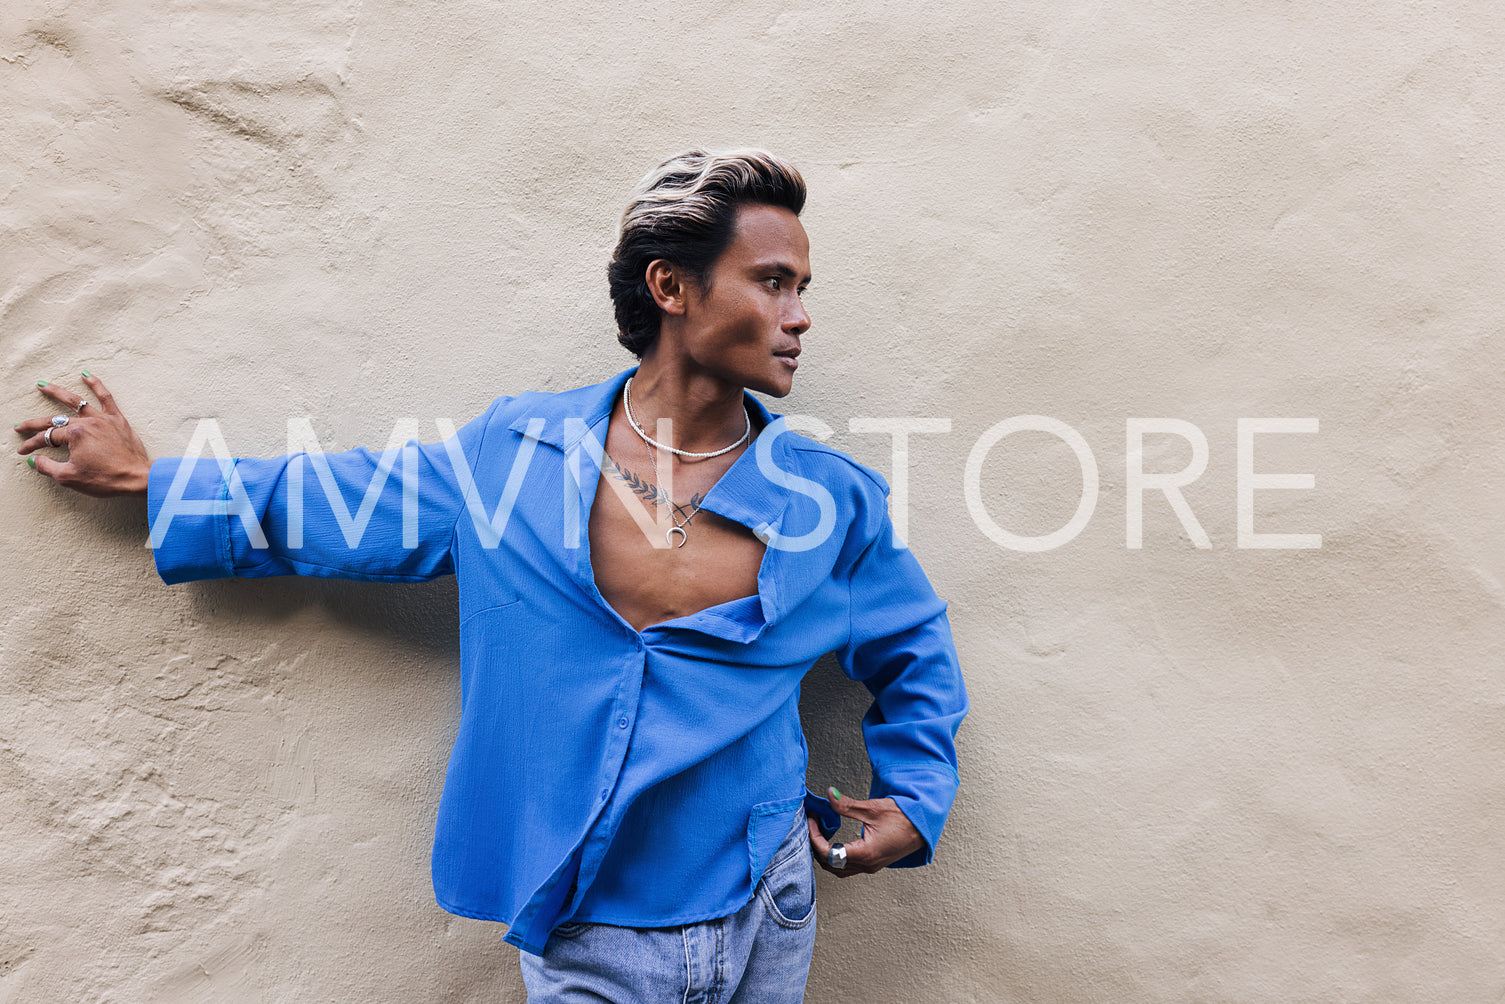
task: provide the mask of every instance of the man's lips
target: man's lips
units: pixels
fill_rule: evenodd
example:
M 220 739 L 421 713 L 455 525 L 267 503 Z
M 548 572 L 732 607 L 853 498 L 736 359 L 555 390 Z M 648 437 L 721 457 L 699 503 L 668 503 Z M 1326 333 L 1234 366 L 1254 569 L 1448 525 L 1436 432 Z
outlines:
M 779 352 L 774 353 L 774 355 L 784 361 L 791 369 L 797 368 L 798 364 L 797 357 L 801 351 L 801 347 L 793 347 L 793 348 Z

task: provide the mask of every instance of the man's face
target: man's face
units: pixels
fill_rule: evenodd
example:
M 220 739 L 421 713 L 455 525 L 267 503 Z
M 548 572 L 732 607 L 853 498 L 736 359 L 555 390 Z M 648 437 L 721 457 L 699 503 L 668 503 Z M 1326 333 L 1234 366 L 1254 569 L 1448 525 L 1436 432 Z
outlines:
M 788 209 L 751 203 L 738 208 L 732 242 L 712 266 L 708 292 L 690 283 L 686 299 L 684 351 L 699 368 L 728 382 L 779 398 L 790 392 L 803 334 L 811 325 L 800 298 L 810 280 L 809 243 L 798 217 Z

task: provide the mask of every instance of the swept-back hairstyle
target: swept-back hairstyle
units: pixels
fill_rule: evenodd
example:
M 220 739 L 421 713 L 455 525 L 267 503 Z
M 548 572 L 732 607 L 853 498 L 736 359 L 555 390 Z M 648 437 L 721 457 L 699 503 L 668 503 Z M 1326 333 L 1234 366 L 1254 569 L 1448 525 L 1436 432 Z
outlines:
M 660 258 L 685 271 L 703 289 L 708 289 L 711 266 L 732 241 L 737 207 L 744 204 L 765 204 L 789 209 L 798 216 L 806 199 L 806 186 L 797 169 L 766 150 L 746 148 L 714 152 L 695 148 L 676 155 L 657 166 L 638 184 L 622 217 L 619 240 L 607 269 L 620 343 L 641 358 L 659 336 L 661 313 L 648 288 L 645 273 L 649 263 Z

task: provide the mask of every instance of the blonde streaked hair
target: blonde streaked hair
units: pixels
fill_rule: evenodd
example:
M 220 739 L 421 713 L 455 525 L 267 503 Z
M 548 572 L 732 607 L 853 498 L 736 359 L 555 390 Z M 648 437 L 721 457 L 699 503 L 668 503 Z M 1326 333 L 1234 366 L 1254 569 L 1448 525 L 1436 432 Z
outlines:
M 792 165 L 764 149 L 741 148 L 719 151 L 693 149 L 672 156 L 654 168 L 638 184 L 622 216 L 619 239 L 607 269 L 620 343 L 641 358 L 659 335 L 661 313 L 647 287 L 645 274 L 648 263 L 661 258 L 683 270 L 707 291 L 712 265 L 732 241 L 737 207 L 744 204 L 763 204 L 786 208 L 799 215 L 806 199 L 805 181 Z

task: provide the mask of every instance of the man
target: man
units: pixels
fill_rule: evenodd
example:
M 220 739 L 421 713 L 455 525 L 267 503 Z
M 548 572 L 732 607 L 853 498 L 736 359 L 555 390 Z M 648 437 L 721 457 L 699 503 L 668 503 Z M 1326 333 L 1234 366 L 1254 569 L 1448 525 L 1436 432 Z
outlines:
M 69 461 L 37 456 L 35 470 L 88 494 L 146 493 L 158 571 L 168 583 L 208 577 L 298 574 L 403 582 L 455 573 L 460 595 L 462 717 L 439 811 L 433 858 L 435 897 L 450 912 L 507 923 L 533 1001 L 801 1000 L 814 939 L 813 859 L 839 877 L 928 862 L 957 788 L 953 738 L 967 705 L 943 608 L 910 553 L 894 541 L 882 479 L 839 452 L 791 433 L 746 391 L 789 394 L 809 319 L 800 300 L 810 277 L 803 180 L 791 166 L 764 151 L 690 152 L 669 159 L 644 178 L 627 209 L 608 274 L 621 340 L 642 362 L 605 383 L 560 394 L 504 397 L 441 444 L 409 445 L 396 451 L 238 460 L 230 466 L 150 459 L 101 381 L 85 373 L 98 405 L 50 383 L 41 389 L 75 413 L 21 423 L 22 453 L 62 445 Z M 862 726 L 875 773 L 868 800 L 805 793 L 806 752 L 797 713 L 800 679 L 828 651 L 876 696 Z M 380 492 L 369 523 L 354 533 L 350 513 L 369 490 Z M 829 843 L 841 815 L 862 823 L 862 837 L 846 845 Z M 324 490 L 304 490 L 309 467 Z

